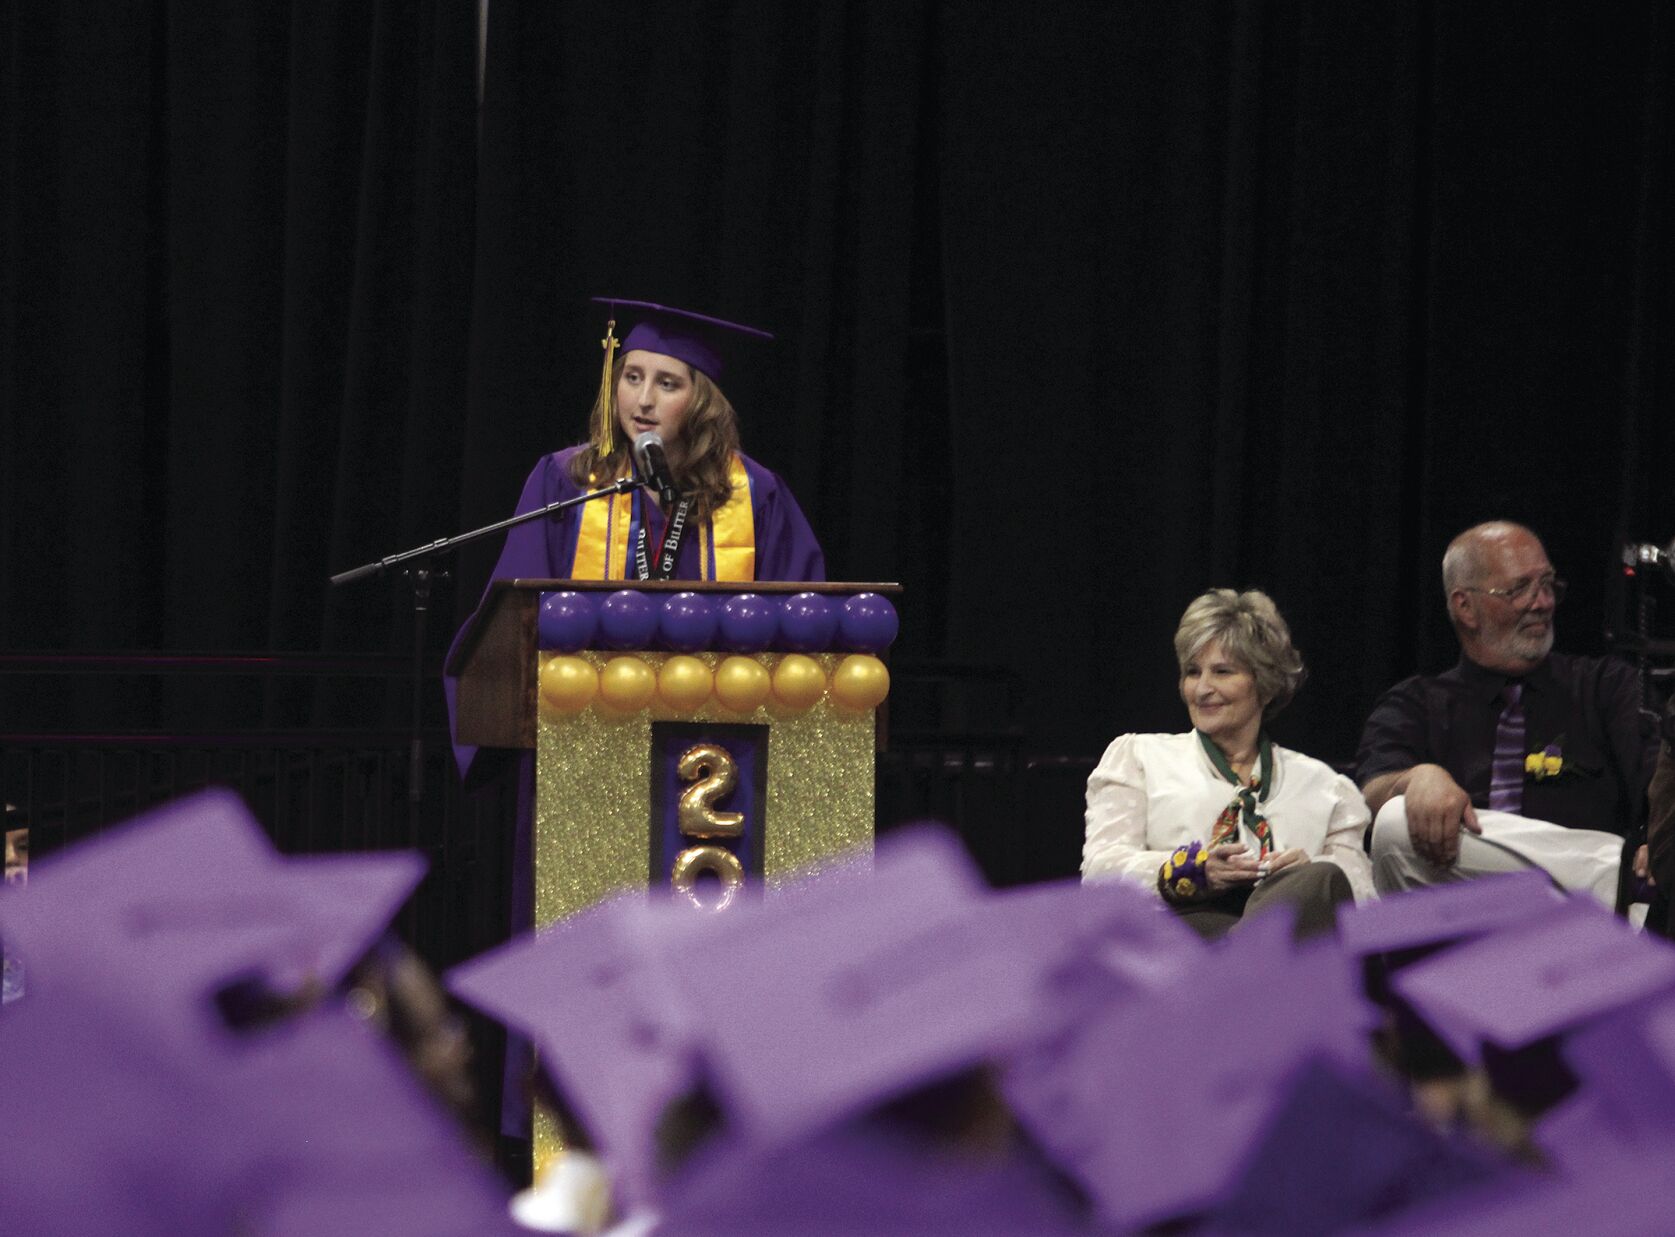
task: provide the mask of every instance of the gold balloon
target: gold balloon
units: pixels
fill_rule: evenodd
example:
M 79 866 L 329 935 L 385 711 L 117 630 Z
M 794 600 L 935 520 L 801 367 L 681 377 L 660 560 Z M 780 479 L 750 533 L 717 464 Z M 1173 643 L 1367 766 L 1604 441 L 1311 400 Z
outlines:
M 540 673 L 539 688 L 542 701 L 550 708 L 560 713 L 571 714 L 579 712 L 587 707 L 599 689 L 599 677 L 592 664 L 578 656 L 555 656 L 548 659 Z
M 617 656 L 608 662 L 599 676 L 599 692 L 603 701 L 620 712 L 631 713 L 644 708 L 650 703 L 657 689 L 657 676 L 650 666 L 640 658 L 631 656 Z
M 859 654 L 846 657 L 834 671 L 831 682 L 831 692 L 835 700 L 846 707 L 857 710 L 875 709 L 888 695 L 890 681 L 888 669 L 877 657 Z
M 728 797 L 736 787 L 738 779 L 737 763 L 726 749 L 716 744 L 702 743 L 689 748 L 679 759 L 676 766 L 677 775 L 683 780 L 694 783 L 680 794 L 677 805 L 677 819 L 680 830 L 684 835 L 701 838 L 736 837 L 743 833 L 744 819 L 742 813 L 717 810 L 712 804 Z
M 773 693 L 777 701 L 788 709 L 798 711 L 807 709 L 820 699 L 826 688 L 825 674 L 818 662 L 806 655 L 793 653 L 785 656 L 773 671 Z
M 755 710 L 767 700 L 772 684 L 770 673 L 761 663 L 752 658 L 736 655 L 725 658 L 716 669 L 714 677 L 714 691 L 717 698 L 725 707 L 736 712 L 747 713 Z
M 712 845 L 685 848 L 676 858 L 671 873 L 672 887 L 699 910 L 724 911 L 735 899 L 745 880 L 744 870 L 737 857 L 724 848 Z M 705 902 L 699 897 L 697 879 L 700 872 L 712 872 L 719 880 L 721 893 L 715 902 Z
M 680 712 L 689 712 L 698 708 L 708 699 L 712 688 L 712 676 L 709 667 L 698 658 L 686 655 L 678 655 L 668 659 L 657 674 L 658 695 L 666 705 Z

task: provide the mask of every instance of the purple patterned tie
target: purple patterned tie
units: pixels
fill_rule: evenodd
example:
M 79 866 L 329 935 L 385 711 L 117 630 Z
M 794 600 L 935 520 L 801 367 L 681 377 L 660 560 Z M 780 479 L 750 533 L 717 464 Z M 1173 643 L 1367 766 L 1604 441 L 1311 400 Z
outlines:
M 1499 718 L 1492 761 L 1488 806 L 1492 811 L 1519 812 L 1522 806 L 1522 793 L 1525 771 L 1525 718 L 1521 703 L 1522 684 L 1512 682 L 1507 684 L 1502 693 L 1503 708 Z

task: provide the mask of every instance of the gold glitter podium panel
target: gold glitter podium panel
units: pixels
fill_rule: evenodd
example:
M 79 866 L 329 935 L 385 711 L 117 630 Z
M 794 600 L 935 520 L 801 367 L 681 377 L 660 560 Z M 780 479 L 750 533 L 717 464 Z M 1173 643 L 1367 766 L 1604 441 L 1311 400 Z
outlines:
M 891 585 L 638 582 L 497 581 L 457 652 L 459 736 L 470 742 L 536 748 L 534 851 L 537 925 L 565 918 L 621 890 L 658 885 L 713 911 L 873 842 L 874 763 L 890 676 L 881 658 L 898 630 Z

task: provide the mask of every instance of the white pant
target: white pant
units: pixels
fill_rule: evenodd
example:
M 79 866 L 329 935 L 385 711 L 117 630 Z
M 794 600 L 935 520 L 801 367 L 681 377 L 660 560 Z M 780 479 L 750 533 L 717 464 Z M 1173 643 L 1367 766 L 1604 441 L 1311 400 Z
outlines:
M 1568 828 L 1511 813 L 1478 809 L 1475 816 L 1483 832 L 1481 837 L 1461 828 L 1458 862 L 1444 867 L 1421 858 L 1412 848 L 1403 796 L 1390 799 L 1377 815 L 1371 845 L 1374 881 L 1379 893 L 1389 893 L 1451 881 L 1466 880 L 1493 874 L 1543 869 L 1564 891 L 1589 893 L 1610 910 L 1615 910 L 1624 842 L 1620 836 L 1602 831 Z

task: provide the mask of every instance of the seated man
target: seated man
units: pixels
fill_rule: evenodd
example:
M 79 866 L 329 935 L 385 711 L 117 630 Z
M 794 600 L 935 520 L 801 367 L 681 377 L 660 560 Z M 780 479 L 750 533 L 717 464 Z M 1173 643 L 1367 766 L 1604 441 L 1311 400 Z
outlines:
M 1675 886 L 1675 697 L 1667 705 L 1662 725 L 1663 742 L 1651 780 L 1648 795 L 1648 865 L 1651 876 L 1664 895 Z M 1654 902 L 1652 910 L 1657 919 L 1648 919 L 1647 928 L 1675 938 L 1675 924 L 1666 896 Z
M 1625 838 L 1637 837 L 1656 751 L 1655 732 L 1643 714 L 1636 672 L 1617 660 L 1553 654 L 1554 611 L 1565 593 L 1538 538 L 1524 526 L 1498 521 L 1470 528 L 1452 541 L 1442 561 L 1447 608 L 1463 652 L 1459 665 L 1439 675 L 1411 677 L 1383 694 L 1366 723 L 1357 759 L 1357 778 L 1375 820 L 1372 849 L 1375 885 L 1382 893 L 1494 873 L 1541 868 L 1565 890 L 1587 892 L 1616 909 Z M 1645 847 L 1635 857 L 1636 874 L 1645 873 Z

